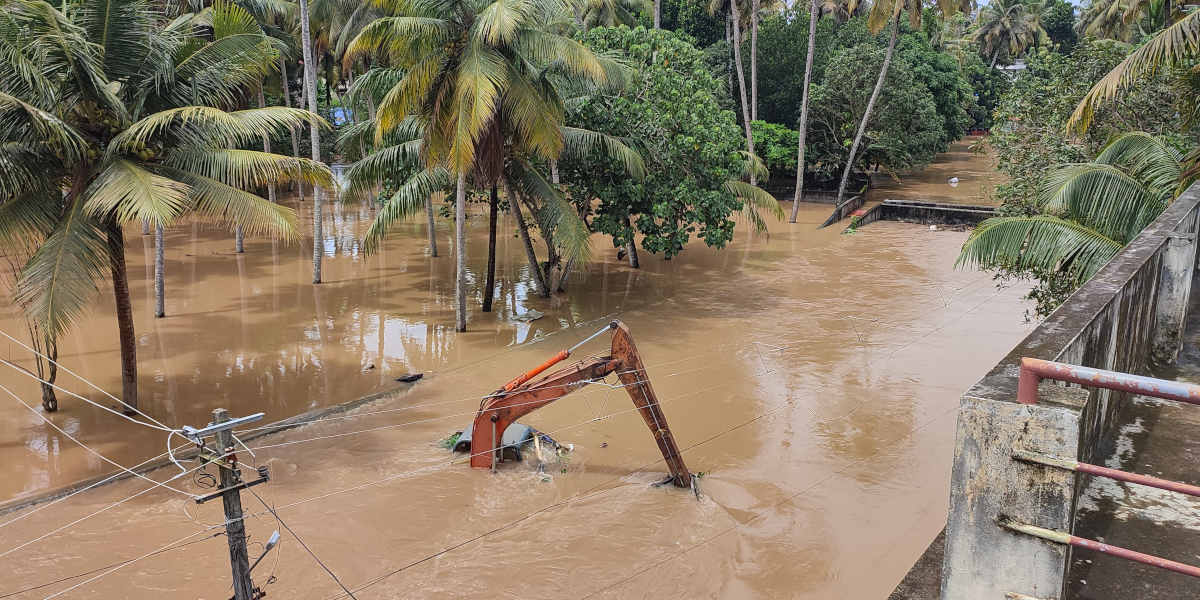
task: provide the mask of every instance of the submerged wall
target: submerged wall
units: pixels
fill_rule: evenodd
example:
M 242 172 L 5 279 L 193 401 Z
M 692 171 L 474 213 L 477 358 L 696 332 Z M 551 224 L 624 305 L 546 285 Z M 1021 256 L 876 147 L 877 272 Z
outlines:
M 1067 547 L 1008 531 L 997 524 L 1005 518 L 1052 529 L 1072 531 L 1080 484 L 1072 472 L 1012 461 L 1012 451 L 1019 449 L 1092 462 L 1115 427 L 1115 417 L 1124 395 L 1043 382 L 1037 406 L 1016 403 L 1019 359 L 1026 356 L 1133 373 L 1145 373 L 1151 364 L 1172 361 L 1179 351 L 1196 261 L 1197 208 L 1200 204 L 1200 183 L 1191 187 L 1108 264 L 961 397 L 942 573 L 941 596 L 944 600 L 971 598 L 1004 598 L 1007 592 L 1041 598 L 1062 598 L 1070 553 Z

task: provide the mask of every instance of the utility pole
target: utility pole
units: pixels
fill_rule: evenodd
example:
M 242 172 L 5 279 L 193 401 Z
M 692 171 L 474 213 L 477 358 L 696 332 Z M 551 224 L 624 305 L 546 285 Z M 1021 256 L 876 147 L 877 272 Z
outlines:
M 265 466 L 258 469 L 259 479 L 247 483 L 243 481 L 234 448 L 233 426 L 260 419 L 262 414 L 231 420 L 226 409 L 218 408 L 213 411 L 213 421 L 203 429 L 184 428 L 184 435 L 203 445 L 203 438 L 208 434 L 215 434 L 217 442 L 217 455 L 211 456 L 201 455 L 201 460 L 215 459 L 220 469 L 220 489 L 205 496 L 194 497 L 198 504 L 218 497 L 222 497 L 232 573 L 234 593 L 233 600 L 255 600 L 262 595 L 252 584 L 240 493 L 242 489 L 263 483 L 270 479 Z
M 222 461 L 220 472 L 220 486 L 223 491 L 222 496 L 233 581 L 235 600 L 252 600 L 253 587 L 250 576 L 249 561 L 240 491 L 236 486 L 241 483 L 241 476 L 233 446 L 233 435 L 231 430 L 223 429 L 217 433 L 218 449 L 223 454 L 229 454 Z M 218 425 L 227 422 L 229 418 L 227 411 L 221 407 L 213 411 L 213 423 Z

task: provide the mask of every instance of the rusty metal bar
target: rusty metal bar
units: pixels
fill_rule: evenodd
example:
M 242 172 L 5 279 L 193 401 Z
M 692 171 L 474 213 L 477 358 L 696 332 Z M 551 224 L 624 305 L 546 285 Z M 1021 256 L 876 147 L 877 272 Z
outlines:
M 1200 487 L 1183 483 L 1109 468 L 1073 460 L 1049 456 L 1043 454 L 1019 450 L 1013 452 L 1013 458 L 1019 460 L 1112 479 L 1194 496 L 1200 498 Z
M 1002 517 L 998 524 L 1007 529 L 1049 541 L 1070 546 L 1088 549 L 1132 561 L 1195 577 L 1200 578 L 1200 567 L 1185 564 L 1119 547 L 1101 543 L 1093 540 L 1078 537 L 1065 532 L 1047 529 L 1028 524 L 1022 523 Z
M 1194 404 L 1200 404 L 1200 386 L 1181 382 L 1160 379 L 1033 358 L 1026 357 L 1021 359 L 1018 386 L 1018 402 L 1025 404 L 1037 404 L 1037 386 L 1043 378 L 1126 392 Z

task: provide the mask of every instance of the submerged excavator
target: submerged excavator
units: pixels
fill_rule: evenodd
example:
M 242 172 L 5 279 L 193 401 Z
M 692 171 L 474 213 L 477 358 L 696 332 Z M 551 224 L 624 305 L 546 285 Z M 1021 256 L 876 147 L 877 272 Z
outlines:
M 515 423 L 518 419 L 589 384 L 598 382 L 614 373 L 630 396 L 654 438 L 670 472 L 667 481 L 680 488 L 693 487 L 692 475 L 687 469 L 650 383 L 628 327 L 616 319 L 605 327 L 572 347 L 562 351 L 543 363 L 510 381 L 495 392 L 484 397 L 472 424 L 457 440 L 456 450 L 469 450 L 471 467 L 481 469 L 494 469 L 496 464 L 504 460 L 504 450 L 527 441 L 529 429 Z M 566 359 L 581 346 L 609 331 L 613 332 L 609 356 L 589 358 L 539 377 L 554 365 Z

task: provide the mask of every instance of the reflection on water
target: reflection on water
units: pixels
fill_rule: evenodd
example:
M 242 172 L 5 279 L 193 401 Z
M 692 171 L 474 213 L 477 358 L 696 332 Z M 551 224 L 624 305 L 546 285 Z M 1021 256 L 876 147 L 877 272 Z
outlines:
M 495 313 L 478 311 L 486 259 L 486 216 L 470 215 L 470 330 L 453 332 L 453 241 L 445 222 L 438 231 L 443 257 L 427 256 L 421 219 L 401 224 L 378 255 L 364 256 L 357 244 L 374 214 L 368 206 L 332 205 L 326 217 L 325 284 L 310 285 L 311 240 L 290 246 L 265 239 L 247 239 L 245 254 L 235 255 L 229 231 L 197 222 L 167 232 L 167 319 L 152 319 L 152 241 L 129 231 L 143 408 L 170 425 L 204 425 L 216 406 L 238 415 L 263 410 L 271 421 L 402 385 L 394 379 L 414 371 L 428 374 L 409 390 L 340 418 L 258 440 L 255 461 L 272 466 L 272 482 L 254 489 L 279 506 L 353 487 L 352 491 L 287 508 L 282 516 L 350 586 L 545 507 L 572 500 L 369 588 L 371 598 L 430 596 L 611 597 L 882 597 L 937 531 L 944 515 L 957 395 L 1025 333 L 1019 289 L 996 289 L 986 274 L 953 270 L 953 259 L 966 234 L 881 222 L 850 236 L 815 228 L 829 207 L 803 206 L 799 224 L 771 223 L 770 235 L 739 234 L 722 252 L 694 245 L 671 262 L 644 255 L 642 270 L 628 269 L 598 237 L 593 261 L 567 294 L 541 300 L 531 290 L 522 247 L 507 219 L 499 236 Z M 690 468 L 705 472 L 702 500 L 645 484 L 661 476 L 661 458 L 623 390 L 593 385 L 524 419 L 576 447 L 566 464 L 543 480 L 524 464 L 507 464 L 495 475 L 452 465 L 436 441 L 467 423 L 482 395 L 616 316 L 628 323 Z M 219 508 L 156 490 L 1 560 L 1 593 L 146 552 L 221 518 Z M 30 494 L 108 470 L 15 403 L 0 404 L 4 498 Z M 73 592 L 80 597 L 222 597 L 228 556 L 217 540 L 180 553 L 160 555 Z M 130 465 L 162 451 L 164 436 L 125 424 L 67 397 L 53 421 L 111 458 Z M 120 387 L 112 300 L 106 289 L 94 309 L 62 344 L 62 361 L 109 391 Z M 141 490 L 145 482 L 128 481 L 91 491 L 0 530 L 0 552 Z M 326 598 L 339 591 L 286 536 L 272 596 Z M 36 401 L 36 387 L 7 370 L 0 381 Z M 269 536 L 273 520 L 251 519 L 252 542 Z M 60 383 L 99 402 L 103 396 L 64 374 Z M 10 309 L 0 315 L 4 331 L 22 331 Z M 29 364 L 17 347 L 7 345 L 0 356 Z M 599 340 L 579 351 L 578 358 L 607 351 Z M 546 314 L 532 323 L 514 320 L 532 308 Z

